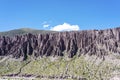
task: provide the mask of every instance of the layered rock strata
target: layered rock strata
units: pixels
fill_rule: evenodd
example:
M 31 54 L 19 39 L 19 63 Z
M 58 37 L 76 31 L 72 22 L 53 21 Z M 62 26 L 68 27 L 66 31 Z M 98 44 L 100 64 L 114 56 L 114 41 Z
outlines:
M 113 28 L 115 29 L 99 30 L 88 30 L 82 31 L 64 32 L 52 33 L 48 34 L 44 34 L 34 35 L 30 33 L 25 35 L 17 35 L 11 38 L 11 37 L 4 36 L 0 36 L 0 56 L 3 56 L 12 55 L 12 57 L 17 58 L 23 57 L 23 60 L 27 59 L 27 57 L 32 55 L 32 56 L 36 57 L 51 56 L 63 56 L 67 55 L 70 59 L 71 58 L 76 55 L 80 56 L 82 54 L 96 55 L 101 57 L 102 56 L 107 55 L 110 53 L 116 53 L 120 54 L 120 28 Z

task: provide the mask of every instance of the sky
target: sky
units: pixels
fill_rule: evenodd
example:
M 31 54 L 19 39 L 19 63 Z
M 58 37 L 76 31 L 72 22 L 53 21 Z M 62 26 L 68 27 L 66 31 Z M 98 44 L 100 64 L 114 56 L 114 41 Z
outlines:
M 78 30 L 84 30 L 99 29 L 103 29 L 119 27 L 120 25 L 120 0 L 0 0 L 0 31 L 6 31 L 14 29 L 25 28 L 30 28 L 44 30 L 65 31 Z

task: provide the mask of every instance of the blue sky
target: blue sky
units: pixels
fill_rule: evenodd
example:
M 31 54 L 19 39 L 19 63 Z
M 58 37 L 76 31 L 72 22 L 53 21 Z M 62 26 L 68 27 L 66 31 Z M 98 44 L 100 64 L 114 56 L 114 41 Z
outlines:
M 59 26 L 60 27 L 64 26 L 64 28 L 66 23 L 68 27 L 69 29 L 69 26 L 75 26 L 79 27 L 80 30 L 97 29 L 102 29 L 118 27 L 120 26 L 120 0 L 0 0 L 0 31 L 4 31 L 21 28 L 27 27 L 32 28 L 45 30 L 49 30 Z

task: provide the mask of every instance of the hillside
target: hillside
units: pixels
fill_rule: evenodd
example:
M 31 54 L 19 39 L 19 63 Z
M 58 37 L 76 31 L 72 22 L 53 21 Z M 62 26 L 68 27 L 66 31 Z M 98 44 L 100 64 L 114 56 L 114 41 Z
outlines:
M 17 29 L 9 31 L 4 32 L 0 32 L 0 35 L 3 36 L 7 36 L 12 37 L 16 35 L 21 35 L 29 33 L 36 34 L 42 34 L 49 33 L 53 33 L 55 31 L 51 31 L 39 30 L 28 28 L 20 28 L 22 29 Z
M 113 78 L 117 77 L 116 76 L 120 78 L 120 28 L 113 28 L 115 29 L 97 30 L 87 30 L 81 31 L 61 32 L 53 33 L 37 34 L 35 35 L 33 30 L 26 29 L 22 29 L 22 31 L 29 32 L 27 31 L 31 32 L 23 35 L 18 35 L 11 38 L 12 37 L 1 36 L 0 39 L 0 75 L 3 77 L 33 77 L 36 79 L 47 79 L 54 80 L 52 79 L 73 80 L 114 80 Z

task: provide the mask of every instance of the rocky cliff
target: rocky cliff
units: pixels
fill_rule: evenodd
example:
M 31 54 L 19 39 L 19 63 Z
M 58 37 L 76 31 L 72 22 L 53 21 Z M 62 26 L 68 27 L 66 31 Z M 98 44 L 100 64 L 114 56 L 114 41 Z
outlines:
M 101 57 L 109 54 L 110 53 L 120 54 L 120 28 L 113 28 L 115 29 L 99 30 L 92 30 L 67 32 L 61 32 L 55 33 L 34 35 L 29 33 L 30 34 L 22 35 L 17 35 L 12 38 L 10 37 L 4 36 L 0 36 L 0 56 L 3 56 L 12 55 L 12 57 L 17 58 L 23 58 L 23 60 L 27 59 L 28 56 L 40 57 L 47 56 L 67 56 L 70 58 L 71 58 L 75 55 L 79 56 L 82 54 L 96 55 Z

